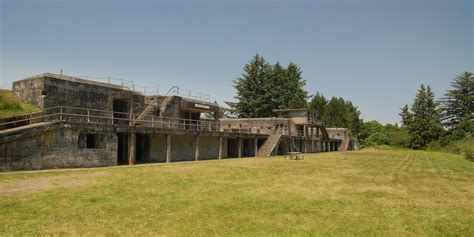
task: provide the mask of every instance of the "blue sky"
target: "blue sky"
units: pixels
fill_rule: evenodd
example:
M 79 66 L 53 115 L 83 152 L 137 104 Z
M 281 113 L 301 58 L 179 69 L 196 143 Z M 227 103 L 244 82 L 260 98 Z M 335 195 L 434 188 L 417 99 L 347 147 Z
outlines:
M 411 102 L 420 83 L 430 84 L 439 98 L 448 88 L 452 79 L 464 71 L 474 71 L 474 4 L 472 0 L 412 0 L 270 1 L 98 1 L 52 0 L 37 1 L 29 0 L 0 0 L 1 4 L 1 49 L 1 88 L 11 88 L 12 81 L 45 72 L 59 72 L 61 68 L 66 75 L 110 76 L 132 80 L 141 85 L 159 84 L 162 93 L 173 85 L 208 93 L 219 102 L 232 100 L 235 93 L 232 80 L 241 75 L 243 66 L 258 52 L 269 61 L 286 64 L 291 61 L 300 65 L 307 83 L 306 88 L 312 95 L 319 91 L 327 97 L 336 96 L 350 100 L 359 107 L 364 120 L 377 120 L 384 123 L 399 121 L 399 107 Z

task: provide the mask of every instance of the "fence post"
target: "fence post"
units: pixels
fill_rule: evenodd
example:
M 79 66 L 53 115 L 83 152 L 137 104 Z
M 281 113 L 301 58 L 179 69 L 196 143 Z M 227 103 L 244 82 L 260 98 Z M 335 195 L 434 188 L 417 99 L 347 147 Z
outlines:
M 90 123 L 90 111 L 91 110 L 87 109 L 87 122 Z
M 60 110 L 60 121 L 64 120 L 63 119 L 63 109 L 61 108 L 63 108 L 61 105 Z
M 29 119 L 29 125 L 33 124 L 32 123 L 32 113 L 30 110 Z
M 154 116 L 153 115 L 151 120 L 152 122 L 152 127 L 154 127 Z
M 169 118 L 168 121 L 168 128 L 171 129 L 171 118 Z

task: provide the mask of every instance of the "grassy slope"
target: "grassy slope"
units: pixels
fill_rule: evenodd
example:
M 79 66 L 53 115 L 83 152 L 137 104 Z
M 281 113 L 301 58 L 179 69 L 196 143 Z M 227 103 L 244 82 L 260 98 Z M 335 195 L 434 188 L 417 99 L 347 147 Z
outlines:
M 270 158 L 240 159 L 164 165 L 36 173 L 22 173 L 0 174 L 0 185 L 14 189 L 15 182 L 32 182 L 32 187 L 45 182 L 39 180 L 51 178 L 49 187 L 37 192 L 12 194 L 0 196 L 0 234 L 62 233 L 79 234 L 117 233 L 122 234 L 207 235 L 344 235 L 348 234 L 367 235 L 459 235 L 472 236 L 474 232 L 474 163 L 455 155 L 433 152 L 364 150 L 350 153 L 324 153 L 309 155 L 302 161 L 287 161 L 280 157 Z M 72 181 L 83 182 L 78 186 Z
M 8 116 L 18 114 L 33 112 L 38 110 L 36 107 L 30 104 L 22 102 L 17 98 L 14 96 L 11 90 L 8 90 L 0 89 L 0 117 L 4 116 Z

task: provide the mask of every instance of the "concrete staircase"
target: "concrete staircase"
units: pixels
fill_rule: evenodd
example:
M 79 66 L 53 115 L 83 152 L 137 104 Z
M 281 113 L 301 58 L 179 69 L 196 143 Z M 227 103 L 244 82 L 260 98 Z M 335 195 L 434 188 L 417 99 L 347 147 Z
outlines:
M 338 150 L 341 151 L 347 151 L 348 149 L 349 144 L 350 140 L 351 139 L 346 138 L 344 139 L 343 139 L 340 145 Z
M 279 142 L 282 135 L 278 133 L 279 134 L 273 134 L 269 136 L 263 145 L 259 148 L 257 152 L 257 156 L 261 157 L 266 156 L 270 156 L 272 152 L 275 148 Z
M 143 122 L 141 121 L 147 118 L 146 117 L 146 116 L 150 116 L 155 115 L 156 110 L 158 107 L 158 103 L 155 99 L 154 101 L 150 101 L 146 107 L 143 111 L 137 118 L 137 123 Z
M 164 100 L 162 102 L 160 106 L 161 114 L 165 114 L 165 112 L 168 107 L 173 101 L 174 97 L 172 96 L 166 96 Z
M 141 121 L 146 119 L 147 116 L 156 116 L 156 112 L 159 108 L 160 112 L 160 116 L 166 116 L 165 112 L 168 107 L 173 101 L 173 96 L 167 96 L 160 102 L 156 97 L 154 100 L 148 99 L 147 104 L 146 102 L 147 105 L 143 111 L 144 112 L 140 113 L 136 120 L 136 124 L 140 123 Z

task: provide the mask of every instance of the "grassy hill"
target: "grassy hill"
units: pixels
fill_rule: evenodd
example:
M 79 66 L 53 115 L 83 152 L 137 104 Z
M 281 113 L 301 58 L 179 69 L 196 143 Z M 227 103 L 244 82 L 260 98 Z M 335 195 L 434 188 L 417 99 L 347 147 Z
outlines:
M 0 117 L 9 116 L 13 115 L 38 111 L 38 108 L 30 104 L 26 103 L 23 102 L 14 95 L 11 90 L 8 90 L 0 89 Z
M 386 236 L 415 235 L 439 235 L 472 236 L 474 232 L 474 163 L 457 155 L 435 152 L 366 149 L 361 151 L 311 154 L 306 155 L 305 160 L 295 161 L 284 160 L 280 157 L 264 158 L 247 158 L 226 160 L 81 170 L 11 173 L 0 174 L 0 235 L 21 234 L 77 234 L 94 235 L 102 234 L 139 235 L 302 235 L 382 235 Z

